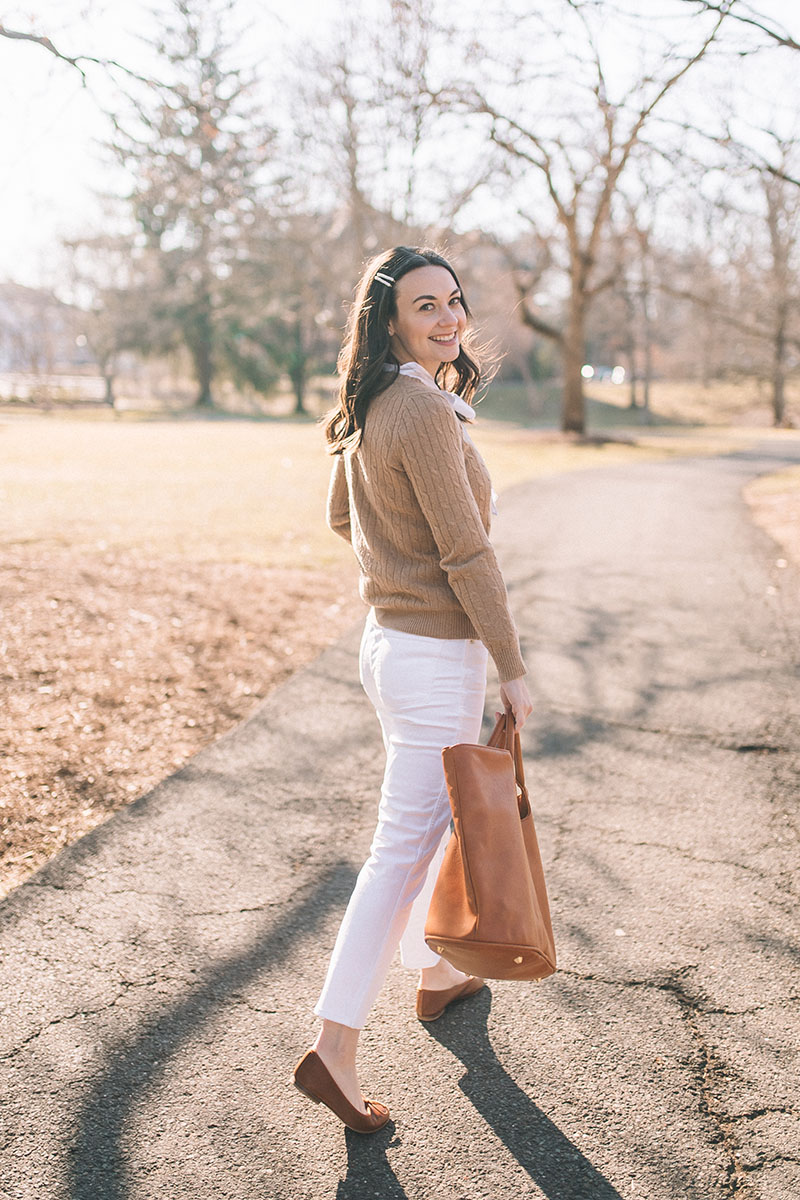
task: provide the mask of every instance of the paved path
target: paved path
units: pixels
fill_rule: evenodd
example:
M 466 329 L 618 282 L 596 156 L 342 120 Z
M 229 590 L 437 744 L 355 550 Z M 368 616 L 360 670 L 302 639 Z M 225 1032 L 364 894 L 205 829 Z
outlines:
M 495 534 L 524 640 L 538 710 L 523 732 L 562 970 L 540 986 L 499 983 L 432 1026 L 413 1019 L 413 978 L 395 965 L 363 1039 L 363 1077 L 369 1092 L 390 1103 L 395 1122 L 373 1139 L 350 1134 L 286 1085 L 291 1067 L 316 1028 L 310 1012 L 349 888 L 368 847 L 382 763 L 377 721 L 356 680 L 359 627 L 271 696 L 253 717 L 62 855 L 1 905 L 2 1196 L 20 1200 L 321 1200 L 518 1200 L 722 1200 L 729 1196 L 792 1200 L 800 1194 L 797 866 L 800 739 L 800 578 L 748 517 L 739 489 L 753 475 L 800 458 L 800 442 L 787 440 L 726 457 L 667 462 L 563 476 L 518 487 L 505 495 Z

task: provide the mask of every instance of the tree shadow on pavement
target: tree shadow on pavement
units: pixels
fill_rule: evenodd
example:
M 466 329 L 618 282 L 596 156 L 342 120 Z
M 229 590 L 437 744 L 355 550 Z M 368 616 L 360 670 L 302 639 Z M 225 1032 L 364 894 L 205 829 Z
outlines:
M 308 937 L 315 930 L 331 906 L 341 901 L 342 892 L 352 889 L 353 867 L 342 860 L 325 870 L 312 887 L 287 906 L 280 919 L 267 927 L 244 952 L 218 960 L 195 984 L 171 1005 L 153 1013 L 133 1033 L 106 1048 L 105 1065 L 76 1117 L 77 1132 L 69 1158 L 69 1200 L 123 1200 L 130 1195 L 129 1174 L 125 1148 L 130 1124 L 148 1091 L 158 1086 L 169 1071 L 172 1060 L 211 1021 L 224 1014 L 227 1001 L 262 973 L 273 970 L 293 952 L 300 936 Z
M 491 1004 L 491 992 L 485 988 L 471 1001 L 468 1014 L 459 1012 L 449 1013 L 436 1022 L 426 1026 L 426 1031 L 464 1063 L 468 1073 L 459 1081 L 459 1086 L 478 1112 L 548 1200 L 622 1200 L 619 1193 L 570 1140 L 540 1109 L 508 1074 L 499 1061 L 489 1040 L 487 1022 Z

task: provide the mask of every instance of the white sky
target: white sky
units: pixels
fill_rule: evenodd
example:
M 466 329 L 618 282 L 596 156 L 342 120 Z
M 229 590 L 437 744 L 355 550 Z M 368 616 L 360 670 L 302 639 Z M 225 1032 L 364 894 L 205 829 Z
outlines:
M 0 125 L 0 278 L 32 285 L 57 285 L 61 263 L 59 238 L 92 231 L 100 222 L 100 208 L 95 193 L 114 186 L 108 167 L 102 165 L 98 144 L 110 129 L 101 107 L 113 102 L 113 84 L 99 68 L 88 68 L 89 88 L 82 88 L 78 73 L 37 46 L 0 38 L 0 78 L 3 84 Z M 150 52 L 141 40 L 155 29 L 151 0 L 51 0 L 47 2 L 6 6 L 1 18 L 9 28 L 48 33 L 62 52 L 114 57 L 135 69 L 146 70 Z M 240 0 L 241 16 L 251 24 L 244 47 L 253 64 L 258 64 L 266 78 L 279 69 L 288 44 L 320 30 L 335 5 L 321 0 Z M 753 111 L 753 97 L 762 91 L 765 105 L 775 102 L 791 113 L 800 110 L 800 87 L 784 81 L 800 78 L 800 54 L 772 50 L 759 64 L 743 60 L 736 84 L 744 114 Z M 751 6 L 790 27 L 794 37 L 800 41 L 800 0 L 757 0 Z M 655 19 L 664 15 L 665 4 L 674 11 L 674 0 L 634 0 L 640 12 Z
M 99 67 L 87 67 L 88 86 L 83 88 L 78 72 L 39 46 L 0 38 L 0 78 L 2 85 L 0 121 L 0 277 L 33 286 L 56 283 L 59 267 L 58 239 L 92 229 L 101 217 L 96 193 L 115 186 L 99 145 L 111 130 L 102 106 L 114 107 L 114 83 Z M 140 40 L 156 31 L 150 0 L 51 0 L 46 4 L 17 5 L 3 9 L 2 20 L 8 28 L 47 34 L 62 53 L 116 59 L 132 69 L 145 72 L 151 52 Z M 327 7 L 324 0 L 294 0 L 293 4 L 240 0 L 242 15 L 251 22 L 245 47 L 253 62 L 263 64 L 265 72 L 280 63 L 281 47 L 314 27 Z

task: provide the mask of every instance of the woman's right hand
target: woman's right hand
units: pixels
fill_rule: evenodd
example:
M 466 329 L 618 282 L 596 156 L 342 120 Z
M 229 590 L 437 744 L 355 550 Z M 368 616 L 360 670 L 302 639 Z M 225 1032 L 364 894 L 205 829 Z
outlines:
M 525 721 L 534 709 L 524 676 L 501 684 L 500 689 L 501 698 L 506 710 L 512 710 L 517 729 L 521 729 L 524 725 Z

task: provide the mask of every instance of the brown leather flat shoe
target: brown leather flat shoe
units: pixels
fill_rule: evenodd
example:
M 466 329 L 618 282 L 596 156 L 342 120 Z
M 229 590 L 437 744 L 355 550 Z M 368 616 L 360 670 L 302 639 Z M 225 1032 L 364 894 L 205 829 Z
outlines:
M 458 984 L 449 989 L 418 989 L 416 995 L 416 1015 L 422 1021 L 428 1022 L 438 1019 L 452 1003 L 465 999 L 475 994 L 485 986 L 485 981 L 480 977 L 469 976 L 462 984 Z
M 312 1048 L 302 1058 L 295 1069 L 293 1078 L 295 1086 L 312 1101 L 326 1105 L 349 1129 L 361 1133 L 375 1133 L 389 1121 L 389 1111 L 384 1105 L 373 1101 L 365 1101 L 368 1111 L 363 1113 L 356 1109 L 343 1094 L 320 1057 Z

